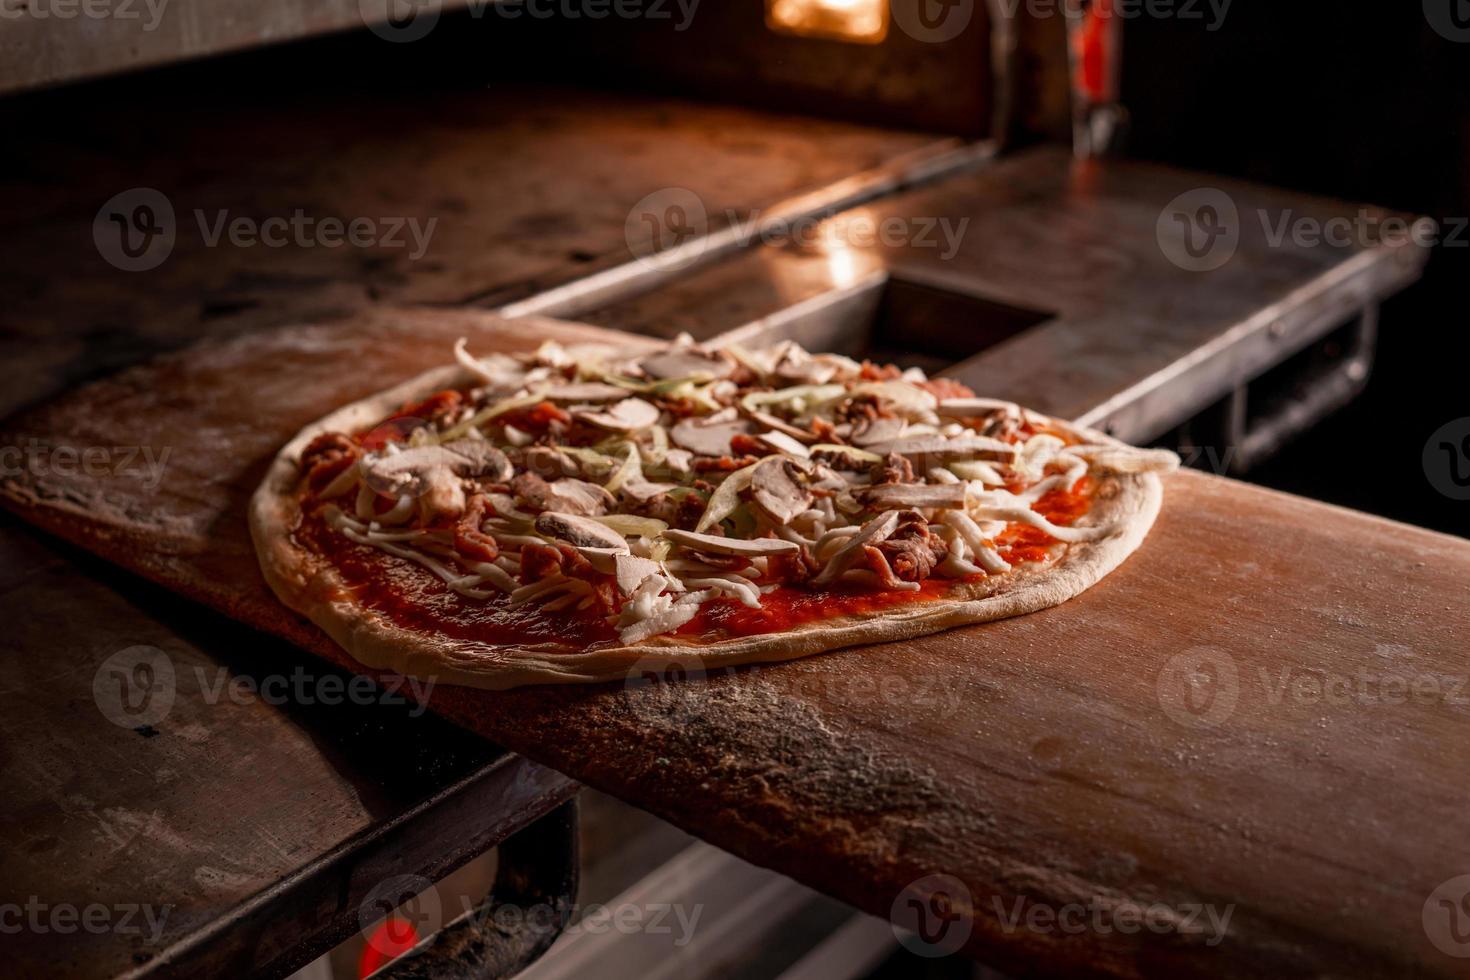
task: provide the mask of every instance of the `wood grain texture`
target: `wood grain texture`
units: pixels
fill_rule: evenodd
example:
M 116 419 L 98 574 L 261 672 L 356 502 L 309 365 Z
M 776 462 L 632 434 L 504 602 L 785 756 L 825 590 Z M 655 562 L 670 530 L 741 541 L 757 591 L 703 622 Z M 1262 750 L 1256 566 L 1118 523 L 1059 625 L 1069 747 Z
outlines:
M 969 953 L 1022 975 L 1465 975 L 1465 964 L 1433 946 L 1423 925 L 1427 901 L 1440 883 L 1470 870 L 1464 823 L 1463 748 L 1470 736 L 1467 542 L 1187 471 L 1169 478 L 1161 520 L 1138 554 L 1096 588 L 1061 608 L 1001 623 L 671 684 L 525 689 L 500 694 L 436 687 L 432 710 L 582 781 L 646 808 L 727 849 L 885 917 L 905 886 L 931 873 L 957 877 L 971 897 L 956 904 Z M 269 455 L 306 420 L 441 360 L 448 340 L 472 327 L 477 338 L 520 348 L 547 335 L 608 337 L 588 327 L 497 322 L 468 314 L 416 314 L 270 334 L 181 354 L 92 386 L 10 423 L 0 444 L 174 445 L 176 454 L 156 495 L 130 479 L 25 474 L 4 482 L 4 502 L 27 518 L 138 572 L 349 667 L 341 651 L 271 600 L 257 574 L 244 528 L 244 503 Z M 1222 937 L 1209 934 L 1210 917 L 1185 923 L 1196 905 L 1227 921 Z M 1156 929 L 1136 926 L 1126 910 L 1156 905 Z M 1047 917 L 1083 909 L 1080 930 Z
M 626 224 L 640 199 L 675 187 L 697 196 L 712 228 L 946 140 L 928 135 L 669 98 L 503 82 L 490 87 L 433 86 L 412 76 L 377 89 L 365 81 L 303 93 L 285 75 L 223 95 L 198 69 L 184 78 L 132 78 L 0 104 L 0 132 L 22 135 L 27 164 L 0 172 L 0 224 L 15 243 L 0 265 L 0 359 L 25 363 L 10 375 L 0 406 L 19 406 L 187 343 L 386 305 L 500 305 L 633 260 Z M 117 194 L 130 212 L 133 188 L 155 188 L 171 202 L 176 240 L 162 265 L 138 273 L 115 268 L 105 260 L 93 230 L 99 209 Z M 252 224 L 299 215 L 310 222 L 279 247 L 225 233 L 224 222 Z M 324 220 L 368 219 L 378 231 L 366 246 L 334 244 L 319 233 Z

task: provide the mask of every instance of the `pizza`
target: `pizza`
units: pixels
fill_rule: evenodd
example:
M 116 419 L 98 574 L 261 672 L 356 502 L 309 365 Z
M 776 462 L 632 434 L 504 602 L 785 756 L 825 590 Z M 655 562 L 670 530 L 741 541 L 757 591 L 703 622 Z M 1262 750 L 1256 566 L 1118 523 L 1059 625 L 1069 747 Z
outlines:
M 1139 546 L 1162 504 L 1161 473 L 1178 465 L 1170 451 L 1142 450 L 1003 400 L 979 397 L 953 380 L 832 354 L 811 354 L 790 341 L 759 349 L 708 349 L 683 339 L 651 354 L 546 343 L 531 355 L 475 357 L 460 340 L 451 363 L 312 424 L 281 450 L 251 504 L 251 531 L 265 578 L 283 603 L 314 621 L 365 666 L 485 688 L 621 679 L 650 658 L 693 658 L 706 667 L 788 659 L 854 645 L 900 640 L 1039 610 L 1069 600 L 1097 582 Z

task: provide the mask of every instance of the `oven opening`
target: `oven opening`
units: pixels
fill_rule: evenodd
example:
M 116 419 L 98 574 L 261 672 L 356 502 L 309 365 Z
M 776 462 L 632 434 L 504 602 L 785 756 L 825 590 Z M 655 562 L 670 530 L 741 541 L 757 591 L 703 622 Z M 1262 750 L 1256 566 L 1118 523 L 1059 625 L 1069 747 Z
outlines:
M 865 338 L 860 341 L 860 350 L 852 356 L 918 368 L 932 375 L 1052 318 L 1050 313 L 1016 307 L 983 297 L 963 294 L 901 279 L 890 279 L 882 293 L 878 309 Z
M 1016 306 L 995 299 L 948 289 L 880 273 L 848 289 L 837 290 L 772 314 L 713 340 L 716 344 L 732 342 L 753 347 L 791 338 L 810 350 L 823 350 L 880 363 L 893 363 L 905 368 L 916 367 L 933 376 L 1054 317 L 1055 313 Z

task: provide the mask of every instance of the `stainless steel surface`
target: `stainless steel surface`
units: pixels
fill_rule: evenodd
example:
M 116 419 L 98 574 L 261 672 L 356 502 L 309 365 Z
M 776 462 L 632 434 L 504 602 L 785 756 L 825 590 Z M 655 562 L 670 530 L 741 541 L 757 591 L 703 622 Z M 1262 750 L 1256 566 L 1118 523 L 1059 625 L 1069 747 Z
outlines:
M 1273 241 L 1268 228 L 1282 217 L 1320 222 L 1358 212 L 1355 205 L 1139 163 L 1105 160 L 1074 161 L 1064 149 L 1042 148 L 1004 157 L 982 168 L 850 210 L 825 222 L 816 244 L 760 248 L 670 282 L 664 288 L 584 312 L 581 320 L 664 336 L 683 330 L 706 340 L 735 329 L 744 338 L 772 329 L 816 339 L 849 329 L 844 320 L 871 316 L 875 293 L 899 282 L 1036 314 L 1042 322 L 958 362 L 950 373 L 987 394 L 1002 396 L 1141 442 L 1157 437 L 1419 277 L 1429 252 L 1409 239 L 1335 246 Z M 1163 217 L 1173 200 L 1210 187 L 1228 195 L 1237 213 L 1234 256 L 1214 271 L 1194 272 L 1170 261 Z M 850 230 L 894 220 L 913 230 L 934 226 L 941 220 L 966 223 L 957 243 L 855 244 Z M 1361 209 L 1378 221 L 1391 215 L 1377 208 Z
M 574 798 L 502 842 L 499 847 L 496 876 L 489 896 L 437 932 L 432 938 L 375 974 L 378 980 L 508 980 L 532 965 L 554 942 L 574 913 L 579 881 L 578 808 Z M 385 916 L 391 914 L 398 903 L 389 901 L 381 910 Z
M 7 1 L 0 8 L 0 94 L 25 89 L 305 37 L 386 20 L 387 0 L 180 0 L 109 0 L 84 4 L 38 0 L 21 4 Z M 464 7 L 468 0 L 443 0 L 443 8 Z
M 637 259 L 539 293 L 527 299 L 497 307 L 496 311 L 508 317 L 538 315 L 572 319 L 585 311 L 676 282 L 693 271 L 728 258 L 769 237 L 783 235 L 782 229 L 805 223 L 814 224 L 856 206 L 920 184 L 985 165 L 994 158 L 999 148 L 995 142 L 942 141 L 919 149 L 806 194 L 780 201 L 764 211 L 758 211 L 745 223 L 728 223 L 664 249 L 656 249 L 646 239 L 631 243 Z M 660 215 L 654 216 L 661 232 L 666 230 Z
M 1253 383 L 1236 388 L 1228 398 L 1228 429 L 1222 444 L 1233 449 L 1228 466 L 1234 475 L 1244 474 L 1279 451 L 1293 439 L 1356 398 L 1368 384 L 1375 353 L 1379 312 L 1377 303 L 1366 307 L 1351 326 L 1345 349 L 1323 365 L 1314 365 L 1297 375 L 1277 381 L 1277 386 L 1289 387 L 1288 391 L 1264 392 L 1258 389 L 1272 379 L 1273 371 Z M 1253 412 L 1251 406 L 1263 396 L 1275 396 L 1265 411 Z

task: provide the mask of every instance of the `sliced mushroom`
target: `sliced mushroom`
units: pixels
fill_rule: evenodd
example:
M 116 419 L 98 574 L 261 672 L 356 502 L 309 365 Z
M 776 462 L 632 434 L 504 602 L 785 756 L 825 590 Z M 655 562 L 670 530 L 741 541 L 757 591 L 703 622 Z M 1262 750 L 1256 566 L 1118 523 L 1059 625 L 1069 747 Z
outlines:
M 850 439 L 855 446 L 863 447 L 896 440 L 902 435 L 907 424 L 905 420 L 900 418 L 875 418 L 873 419 L 864 419 L 855 424 Z
M 588 516 L 600 515 L 616 503 L 616 499 L 603 487 L 574 478 L 562 478 L 550 483 L 528 470 L 519 474 L 510 482 L 510 489 L 517 499 L 534 510 L 566 513 Z
M 628 546 L 624 537 L 605 525 L 584 516 L 554 512 L 547 512 L 538 516 L 534 524 L 536 531 L 546 536 L 562 540 L 578 548 L 610 548 L 617 552 L 628 552 Z
M 817 441 L 817 437 L 809 431 L 789 423 L 772 414 L 758 410 L 751 410 L 747 413 L 754 420 L 769 429 L 783 433 L 795 440 L 805 443 L 813 443 Z
M 874 453 L 852 447 L 835 444 L 822 444 L 812 450 L 812 458 L 830 464 L 838 469 L 848 471 L 865 471 L 874 465 L 883 463 L 883 458 Z
M 866 446 L 869 451 L 883 455 L 894 453 L 907 457 L 1012 459 L 1017 453 L 1016 447 L 1003 441 L 982 436 L 965 436 L 950 438 L 934 435 L 908 436 Z
M 663 463 L 672 474 L 679 475 L 686 475 L 692 472 L 693 453 L 686 449 L 672 449 L 664 454 Z
M 890 510 L 872 519 L 862 526 L 827 562 L 820 573 L 811 580 L 813 585 L 825 585 L 835 580 L 861 557 L 866 546 L 878 544 L 887 538 L 897 527 L 900 515 L 899 510 Z
M 662 537 L 679 545 L 702 553 L 747 556 L 765 556 L 798 551 L 798 543 L 772 538 L 762 538 L 749 540 L 721 537 L 695 532 L 670 528 L 662 532 Z
M 618 492 L 625 498 L 636 503 L 646 503 L 661 494 L 677 488 L 679 484 L 651 482 L 641 479 L 631 479 L 626 481 L 618 488 Z
M 711 416 L 707 418 L 687 418 L 674 425 L 669 434 L 675 444 L 698 455 L 719 457 L 733 454 L 731 440 L 735 435 L 749 434 L 753 426 L 747 419 L 731 418 L 721 421 L 714 421 L 719 416 Z
M 778 452 L 804 458 L 810 456 L 810 451 L 806 445 L 781 431 L 768 431 L 756 434 L 755 438 L 764 445 Z
M 772 456 L 756 465 L 752 474 L 750 490 L 753 503 L 775 523 L 784 526 L 810 507 L 815 496 L 806 483 L 813 465 L 808 461 L 787 456 Z
M 459 514 L 465 507 L 462 478 L 485 477 L 494 482 L 502 482 L 513 474 L 513 467 L 503 452 L 484 440 L 462 439 L 441 445 L 417 447 L 377 458 L 363 465 L 365 482 L 374 490 L 392 496 L 417 496 L 423 499 L 429 512 L 439 514 Z
M 562 402 L 605 402 L 624 398 L 629 394 L 627 389 L 613 385 L 596 382 L 558 384 L 541 393 L 548 400 Z
M 853 496 L 868 507 L 886 509 L 962 509 L 966 506 L 971 493 L 968 483 L 957 482 L 941 484 L 886 484 L 853 490 Z
M 660 415 L 659 411 L 654 405 L 637 398 L 627 398 L 611 406 L 607 410 L 596 412 L 583 411 L 575 413 L 575 417 L 603 428 L 615 431 L 631 432 L 646 429 L 657 423 Z
M 983 398 L 958 398 L 939 401 L 938 410 L 940 415 L 951 418 L 969 418 L 985 416 L 998 411 L 1010 416 L 1020 416 L 1019 406 L 1014 403 L 1002 400 Z
M 705 352 L 693 347 L 682 347 L 668 350 L 643 358 L 638 365 L 648 377 L 659 380 L 688 378 L 711 380 L 727 377 L 734 370 L 734 365 L 722 356 Z
M 832 378 L 837 372 L 837 366 L 832 364 L 816 360 L 796 343 L 788 343 L 774 363 L 771 373 L 781 379 L 803 384 L 823 384 Z
M 554 479 L 564 476 L 575 476 L 581 474 L 581 466 L 571 455 L 557 448 L 541 446 L 532 446 L 524 449 L 520 458 L 521 468 L 545 479 Z
M 590 516 L 606 513 L 609 508 L 616 505 L 616 498 L 602 486 L 573 478 L 563 478 L 555 481 L 550 485 L 553 499 L 552 509 L 558 512 L 580 514 Z

